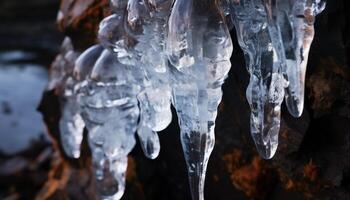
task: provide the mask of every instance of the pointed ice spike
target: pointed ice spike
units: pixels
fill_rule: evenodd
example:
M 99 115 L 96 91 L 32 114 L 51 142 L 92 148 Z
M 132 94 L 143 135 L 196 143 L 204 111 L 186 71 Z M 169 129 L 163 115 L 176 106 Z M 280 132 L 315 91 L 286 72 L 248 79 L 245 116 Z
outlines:
M 273 157 L 277 149 L 278 143 L 278 137 L 280 125 L 280 108 L 283 98 L 284 97 L 280 95 L 281 91 L 283 93 L 285 83 L 283 77 L 277 73 L 273 73 L 271 79 L 271 86 L 266 85 L 265 81 L 258 76 L 254 74 L 251 75 L 250 83 L 247 89 L 247 97 L 251 107 L 251 133 L 257 147 L 257 149 L 261 156 L 266 159 L 269 159 Z
M 231 65 L 229 61 L 232 51 L 232 43 L 229 32 L 223 18 L 223 14 L 218 9 L 217 1 L 185 0 L 177 0 L 172 11 L 169 21 L 169 28 L 167 52 L 170 59 L 175 68 L 172 70 L 173 80 L 173 102 L 178 115 L 181 132 L 181 141 L 187 165 L 192 198 L 194 200 L 204 200 L 204 187 L 206 170 L 209 158 L 214 146 L 215 140 L 214 131 L 217 108 L 221 100 L 222 93 L 221 86 L 226 77 Z M 186 57 L 191 58 L 192 62 L 185 61 Z
M 187 84 L 179 84 L 178 87 L 174 88 L 174 105 L 178 114 L 181 133 L 180 134 L 182 146 L 188 170 L 189 182 L 191 190 L 192 200 L 204 200 L 204 186 L 206 169 L 209 158 L 215 142 L 214 133 L 207 130 L 208 124 L 199 119 L 201 114 L 207 115 L 207 113 L 200 113 L 200 109 L 205 112 L 205 108 L 204 108 L 196 102 L 201 101 L 205 104 L 206 97 L 203 96 L 199 97 L 197 93 L 197 89 L 195 85 Z M 193 88 L 190 90 L 183 87 Z
M 61 99 L 61 111 L 62 115 L 59 122 L 60 134 L 63 148 L 65 152 L 69 157 L 76 158 L 80 157 L 80 147 L 83 137 L 83 130 L 85 125 L 80 115 L 79 106 L 76 101 L 76 96 L 74 93 L 74 88 L 76 84 L 75 80 L 71 77 L 72 75 L 75 60 L 77 59 L 78 53 L 74 51 L 70 41 L 67 37 L 63 43 L 61 51 L 62 55 L 56 64 L 59 69 L 60 73 L 59 74 L 60 76 L 58 84 L 54 87 L 59 91 Z
M 239 43 L 245 53 L 248 70 L 251 76 L 249 85 L 247 89 L 247 98 L 251 108 L 251 133 L 257 147 L 258 151 L 263 158 L 267 159 L 272 158 L 276 151 L 278 144 L 278 136 L 280 124 L 280 109 L 284 94 L 284 88 L 286 84 L 283 77 L 278 51 L 282 48 L 280 44 L 274 45 L 276 42 L 271 39 L 272 35 L 276 33 L 276 27 L 267 27 L 263 25 L 268 23 L 263 5 L 260 1 L 250 1 L 246 0 L 239 3 L 231 3 L 232 13 Z M 251 23 L 253 20 L 254 24 Z
M 118 187 L 119 183 L 114 178 L 111 174 L 110 170 L 111 170 L 109 161 L 105 154 L 103 149 L 102 146 L 104 138 L 101 135 L 98 139 L 96 136 L 98 135 L 94 134 L 93 133 L 93 138 L 92 135 L 89 131 L 89 140 L 88 140 L 90 148 L 92 153 L 93 169 L 95 174 L 96 184 L 98 195 L 104 199 L 113 199 L 114 195 L 119 193 L 123 193 L 124 191 L 125 190 L 119 191 Z
M 297 117 L 301 116 L 303 110 L 304 100 L 304 82 L 306 65 L 303 66 L 300 55 L 301 51 L 298 47 L 297 41 L 299 37 L 297 32 L 294 31 L 304 27 L 300 27 L 300 17 L 299 19 L 292 15 L 293 4 L 290 2 L 281 2 L 278 10 L 275 10 L 277 17 L 277 21 L 280 28 L 284 46 L 285 47 L 286 65 L 285 75 L 289 85 L 286 89 L 285 98 L 287 107 L 291 115 Z
M 285 5 L 289 2 L 276 2 L 272 3 L 271 1 L 265 0 L 265 8 L 268 14 L 269 30 L 271 37 L 273 45 L 276 49 L 285 77 L 289 83 L 289 85 L 286 89 L 286 101 L 287 107 L 290 112 L 293 116 L 298 117 L 302 114 L 304 102 L 304 83 L 306 64 L 306 62 L 304 66 L 301 66 L 300 54 L 302 51 L 299 47 L 298 51 L 294 46 L 289 46 L 297 44 L 293 41 L 293 37 L 297 36 L 293 30 L 292 24 L 297 25 L 289 21 L 289 18 L 285 12 L 288 12 L 288 5 Z M 298 27 L 299 29 L 304 27 Z
M 64 150 L 67 155 L 73 158 L 78 158 L 80 155 L 80 146 L 82 139 L 84 124 L 79 114 L 79 108 L 76 102 L 76 98 L 74 94 L 74 90 L 75 82 L 72 78 L 72 72 L 74 67 L 74 63 L 79 53 L 75 52 L 73 46 L 69 37 L 66 37 L 63 42 L 61 46 L 60 53 L 56 58 L 52 66 L 50 74 L 50 80 L 48 85 L 48 89 L 51 90 L 55 89 L 60 96 L 60 104 L 62 116 L 59 122 L 60 133 L 62 144 Z
M 289 44 L 289 46 L 286 45 L 287 68 L 286 73 L 289 82 L 289 86 L 286 91 L 286 104 L 289 111 L 294 117 L 300 117 L 302 113 L 304 105 L 304 97 L 305 77 L 306 69 L 310 47 L 314 36 L 314 26 L 313 26 L 316 15 L 323 10 L 324 4 L 318 1 L 296 0 L 293 4 L 285 6 L 285 9 L 288 13 L 289 18 L 281 16 L 279 15 L 281 30 L 287 29 L 286 25 L 291 27 L 291 31 L 293 36 L 292 41 L 287 40 L 283 37 L 285 43 Z

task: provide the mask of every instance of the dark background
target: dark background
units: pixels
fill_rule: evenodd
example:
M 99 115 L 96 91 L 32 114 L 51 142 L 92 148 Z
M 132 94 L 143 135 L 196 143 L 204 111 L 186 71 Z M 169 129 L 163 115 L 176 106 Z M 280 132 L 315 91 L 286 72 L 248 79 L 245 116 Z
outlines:
M 350 81 L 349 56 L 350 20 L 346 15 L 350 10 L 349 0 L 329 0 L 325 11 L 317 18 L 315 39 L 310 52 L 306 86 L 305 109 L 301 118 L 297 119 L 292 118 L 283 105 L 279 150 L 271 161 L 262 160 L 258 155 L 249 134 L 249 108 L 245 98 L 245 89 L 248 83 L 248 74 L 245 70 L 243 56 L 232 31 L 232 37 L 235 43 L 231 72 L 223 88 L 224 95 L 217 121 L 216 134 L 216 146 L 209 162 L 205 196 L 207 200 L 248 199 L 265 199 L 272 200 L 289 199 L 293 200 L 308 199 L 350 200 Z M 22 51 L 34 55 L 19 57 L 6 61 L 4 65 L 36 64 L 47 70 L 58 51 L 64 35 L 70 36 L 77 50 L 82 50 L 95 43 L 95 33 L 99 21 L 108 14 L 106 0 L 62 0 L 61 4 L 58 0 L 0 0 L 0 52 Z M 59 117 L 59 104 L 53 90 L 44 93 L 39 109 L 43 114 L 51 140 L 44 136 L 29 138 L 32 142 L 15 153 L 0 153 L 0 199 L 93 199 L 94 188 L 90 177 L 91 169 L 89 151 L 85 144 L 82 158 L 78 160 L 67 159 L 60 151 L 59 132 L 57 125 Z M 170 127 L 160 134 L 162 150 L 159 158 L 153 161 L 146 159 L 138 146 L 130 155 L 127 182 L 127 189 L 123 199 L 144 199 L 175 200 L 190 199 L 186 168 L 180 144 L 178 127 L 175 118 Z M 1 103 L 4 116 L 11 114 L 11 103 Z M 59 7 L 65 17 L 56 24 L 56 18 Z M 18 133 L 5 131 L 0 126 L 0 135 L 13 135 Z M 32 134 L 30 127 L 25 134 Z M 35 111 L 36 104 L 30 104 Z M 39 91 L 43 88 L 32 88 Z M 81 10 L 77 15 L 76 10 Z

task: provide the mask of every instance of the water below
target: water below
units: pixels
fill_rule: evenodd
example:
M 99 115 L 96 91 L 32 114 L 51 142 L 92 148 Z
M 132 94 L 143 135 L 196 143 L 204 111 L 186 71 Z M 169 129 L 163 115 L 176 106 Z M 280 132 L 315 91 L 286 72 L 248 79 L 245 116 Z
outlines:
M 9 52 L 0 52 L 0 150 L 1 152 L 9 155 L 17 153 L 28 148 L 32 141 L 36 140 L 44 136 L 45 129 L 41 115 L 36 110 L 48 81 L 48 71 L 42 66 L 27 61 L 34 59 L 36 55 L 35 54 L 21 51 L 11 51 Z

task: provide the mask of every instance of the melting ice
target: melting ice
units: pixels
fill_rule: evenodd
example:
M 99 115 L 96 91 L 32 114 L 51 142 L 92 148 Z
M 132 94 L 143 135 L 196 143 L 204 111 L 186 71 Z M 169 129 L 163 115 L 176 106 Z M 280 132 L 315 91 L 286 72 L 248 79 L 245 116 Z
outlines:
M 146 156 L 152 159 L 156 158 L 161 150 L 157 132 L 164 130 L 172 121 L 171 104 L 175 107 L 179 120 L 181 141 L 188 169 L 189 181 L 193 200 L 203 200 L 206 169 L 215 141 L 214 129 L 218 106 L 222 97 L 221 87 L 231 67 L 230 59 L 233 49 L 228 24 L 234 24 L 238 41 L 244 52 L 250 79 L 246 94 L 251 110 L 251 134 L 262 157 L 268 159 L 274 157 L 278 144 L 278 135 L 280 126 L 281 106 L 284 99 L 291 115 L 298 117 L 302 114 L 303 106 L 305 74 L 308 54 L 313 38 L 315 16 L 324 9 L 324 3 L 319 0 L 220 0 L 110 0 L 112 14 L 101 21 L 98 34 L 99 43 L 82 52 L 76 51 L 68 38 L 63 42 L 61 52 L 53 64 L 49 89 L 56 89 L 60 95 L 62 115 L 59 125 L 64 149 L 68 155 L 74 158 L 79 158 L 84 127 L 88 132 L 88 140 L 92 152 L 93 164 L 98 191 L 102 199 L 120 199 L 124 192 L 128 155 L 135 145 L 137 137 Z

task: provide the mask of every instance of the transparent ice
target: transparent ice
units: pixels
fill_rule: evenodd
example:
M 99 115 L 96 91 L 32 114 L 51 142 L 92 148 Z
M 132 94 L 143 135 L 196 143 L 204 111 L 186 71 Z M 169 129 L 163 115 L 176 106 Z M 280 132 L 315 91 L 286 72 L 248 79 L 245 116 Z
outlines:
M 78 101 L 81 107 L 81 114 L 88 130 L 89 143 L 92 153 L 95 175 L 100 189 L 99 192 L 105 199 L 119 199 L 124 192 L 125 182 L 125 177 L 127 162 L 127 155 L 133 148 L 136 142 L 134 134 L 136 130 L 139 113 L 136 95 L 141 88 L 135 84 L 132 72 L 126 65 L 120 63 L 115 55 L 108 50 L 104 50 L 96 61 L 89 78 L 77 89 L 78 97 Z M 119 165 L 124 167 L 115 167 Z
M 96 62 L 90 75 L 77 91 L 84 121 L 89 132 L 89 143 L 92 150 L 95 172 L 99 187 L 100 195 L 105 199 L 120 199 L 124 191 L 125 185 L 125 175 L 127 163 L 127 156 L 135 144 L 135 133 L 136 131 L 141 145 L 146 156 L 153 159 L 158 156 L 160 149 L 159 139 L 156 132 L 165 129 L 170 123 L 172 118 L 170 107 L 171 94 L 168 82 L 167 64 L 165 54 L 155 52 L 163 49 L 162 38 L 156 38 L 163 34 L 164 28 L 153 29 L 155 25 L 151 23 L 150 10 L 140 1 L 134 1 L 122 2 L 112 1 L 111 4 L 114 11 L 120 11 L 104 19 L 101 23 L 99 33 L 101 44 L 106 48 Z M 146 56 L 145 53 L 153 53 L 156 57 Z M 166 21 L 159 25 L 164 26 Z
M 237 38 L 239 43 L 245 54 L 247 66 L 250 76 L 250 82 L 247 89 L 247 98 L 252 111 L 251 116 L 251 133 L 259 152 L 261 156 L 267 159 L 272 158 L 277 149 L 278 143 L 278 135 L 280 127 L 281 107 L 284 97 L 289 111 L 293 116 L 298 117 L 302 114 L 304 98 L 304 84 L 306 67 L 308 54 L 313 37 L 313 26 L 315 15 L 321 12 L 325 5 L 318 0 L 295 0 L 291 1 L 283 0 L 278 1 L 260 0 L 252 0 L 230 1 L 229 0 L 224 3 L 236 28 Z
M 206 170 L 209 158 L 215 143 L 215 137 L 214 133 L 217 108 L 221 100 L 222 95 L 221 86 L 228 73 L 231 66 L 230 59 L 233 47 L 229 32 L 222 14 L 215 1 L 189 0 L 176 0 L 169 21 L 169 31 L 167 41 L 167 52 L 173 68 L 172 80 L 173 96 L 173 102 L 178 115 L 181 132 L 181 140 L 188 169 L 189 181 L 193 200 L 204 199 L 204 186 Z
M 203 200 L 206 168 L 216 140 L 214 133 L 217 110 L 222 98 L 221 87 L 231 67 L 230 59 L 233 49 L 229 29 L 235 27 L 238 42 L 243 50 L 250 79 L 246 94 L 251 110 L 251 134 L 261 156 L 266 159 L 272 158 L 277 150 L 281 115 L 281 106 L 284 98 L 290 114 L 296 117 L 301 116 L 303 110 L 305 74 L 309 51 L 314 35 L 314 19 L 326 6 L 321 0 L 134 0 L 110 0 L 111 15 L 101 21 L 98 33 L 99 43 L 82 52 L 76 52 L 68 36 L 64 41 L 59 55 L 52 65 L 51 78 L 48 89 L 55 89 L 60 98 L 62 115 L 59 123 L 63 147 L 67 155 L 75 158 L 79 157 L 84 128 L 88 131 L 88 142 L 91 149 L 96 187 L 100 198 L 118 200 L 124 195 L 128 155 L 135 146 L 137 137 L 146 157 L 154 159 L 160 154 L 160 141 L 157 133 L 166 128 L 172 121 L 171 105 L 174 106 L 179 120 L 181 141 L 188 170 L 189 181 L 193 200 Z
M 61 111 L 61 118 L 59 122 L 60 134 L 63 148 L 68 156 L 75 158 L 78 158 L 80 155 L 80 145 L 82 141 L 83 137 L 83 130 L 85 125 L 79 113 L 79 106 L 76 100 L 76 97 L 74 93 L 75 81 L 73 78 L 73 74 L 74 64 L 79 54 L 78 52 L 74 51 L 70 38 L 66 37 L 63 42 L 61 48 L 60 54 L 56 58 L 51 68 L 51 74 L 50 81 L 48 87 L 49 90 L 56 89 L 56 90 L 60 97 Z

